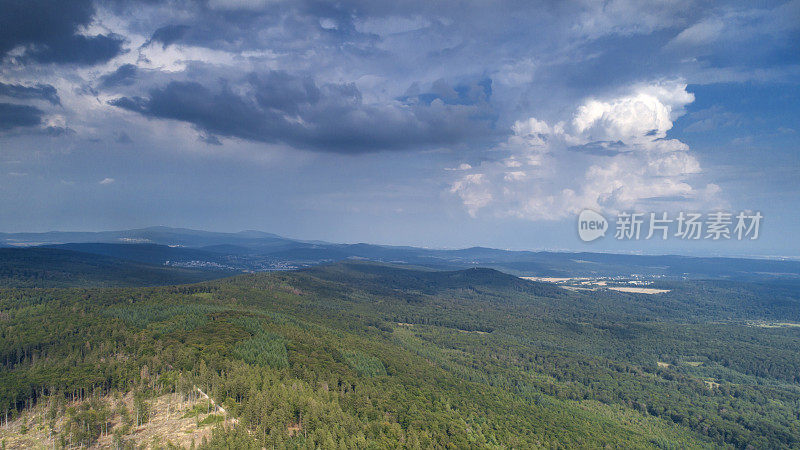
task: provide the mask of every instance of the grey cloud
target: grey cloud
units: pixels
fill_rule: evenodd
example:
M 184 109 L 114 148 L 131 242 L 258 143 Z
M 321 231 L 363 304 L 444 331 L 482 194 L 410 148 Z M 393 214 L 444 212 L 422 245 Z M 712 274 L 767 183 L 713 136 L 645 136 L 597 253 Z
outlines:
M 76 30 L 90 23 L 95 11 L 93 4 L 90 0 L 63 1 L 59 0 L 3 0 L 1 4 L 3 12 L 0 16 L 0 59 L 17 46 L 24 46 L 28 48 L 25 54 L 25 58 L 47 63 L 62 63 L 93 64 L 107 60 L 122 52 L 123 38 L 112 34 L 92 36 L 77 35 Z
M 610 157 L 618 155 L 622 153 L 627 153 L 631 151 L 629 147 L 625 145 L 622 141 L 596 141 L 581 145 L 576 145 L 567 147 L 568 150 L 595 156 L 606 156 Z
M 329 4 L 325 2 L 308 2 L 301 0 L 296 2 L 256 1 L 251 7 L 241 2 L 172 2 L 169 9 L 176 14 L 168 16 L 177 22 L 164 25 L 164 16 L 151 18 L 148 25 L 136 30 L 150 37 L 145 45 L 160 44 L 165 47 L 178 42 L 191 45 L 230 51 L 257 50 L 267 46 L 274 50 L 293 51 L 313 40 L 317 49 L 324 47 L 331 51 L 354 52 L 363 51 L 364 47 L 375 41 L 376 36 L 368 33 L 358 33 L 352 21 L 359 8 L 353 4 Z M 112 5 L 120 15 L 138 11 L 138 7 L 126 2 L 117 2 Z M 271 33 L 262 38 L 263 30 L 280 29 L 280 38 Z M 330 23 L 335 26 L 327 29 L 323 23 Z M 162 5 L 158 11 L 166 11 L 166 7 Z
M 222 142 L 216 136 L 204 134 L 202 134 L 198 137 L 200 141 L 210 145 L 221 146 Z
M 68 127 L 49 126 L 44 129 L 44 134 L 52 137 L 71 136 L 76 134 L 76 131 Z
M 43 112 L 39 109 L 33 106 L 4 103 L 0 103 L 0 130 L 5 131 L 20 127 L 33 127 L 41 124 Z
M 130 85 L 134 82 L 135 77 L 137 73 L 137 67 L 132 64 L 124 64 L 112 73 L 102 76 L 99 81 L 99 87 L 107 89 L 112 87 Z
M 418 101 L 428 104 L 438 99 L 449 105 L 473 105 L 488 102 L 492 94 L 492 80 L 489 78 L 484 78 L 476 83 L 452 85 L 441 79 L 434 82 L 429 90 L 421 94 L 418 83 L 413 84 L 408 90 L 405 96 L 399 98 L 403 101 L 408 101 L 415 98 Z
M 54 105 L 60 105 L 60 99 L 55 88 L 51 85 L 45 84 L 37 84 L 33 86 L 27 86 L 16 84 L 7 84 L 0 82 L 0 96 L 8 97 L 18 99 L 38 99 L 47 101 Z
M 163 48 L 165 48 L 171 44 L 181 39 L 186 33 L 190 27 L 186 25 L 166 25 L 156 30 L 145 45 L 147 45 L 154 42 L 161 43 Z
M 495 115 L 488 101 L 491 94 L 486 79 L 478 91 L 483 92 L 464 104 L 446 102 L 439 98 L 418 102 L 419 97 L 385 104 L 365 104 L 358 88 L 352 83 L 330 83 L 318 85 L 312 78 L 295 76 L 284 72 L 269 72 L 264 74 L 251 74 L 246 81 L 247 96 L 237 93 L 224 83 L 220 89 L 213 90 L 197 82 L 174 81 L 163 87 L 150 90 L 149 98 L 123 97 L 110 101 L 112 105 L 154 118 L 178 120 L 192 124 L 208 136 L 234 137 L 258 142 L 283 143 L 299 148 L 340 153 L 359 153 L 384 150 L 400 150 L 458 143 L 468 139 L 491 134 Z M 472 92 L 472 88 L 457 87 L 453 99 L 458 99 L 457 91 Z M 448 90 L 439 83 L 438 90 Z
M 77 35 L 66 38 L 60 41 L 49 43 L 25 54 L 38 62 L 47 63 L 72 63 L 84 65 L 92 65 L 106 61 L 116 56 L 122 52 L 122 46 L 124 39 L 120 36 L 113 34 L 106 35 L 88 36 Z
M 116 134 L 115 142 L 122 144 L 129 144 L 134 142 L 126 132 L 122 131 L 121 131 L 117 133 Z
M 123 97 L 110 101 L 109 104 L 125 109 L 137 112 L 144 113 L 146 109 L 146 99 L 136 96 L 138 97 Z
M 290 75 L 285 72 L 273 71 L 266 74 L 250 76 L 250 82 L 255 88 L 255 98 L 260 105 L 267 108 L 277 109 L 289 113 L 298 114 L 301 104 L 312 104 L 319 101 L 321 94 L 319 89 L 311 77 L 298 77 Z

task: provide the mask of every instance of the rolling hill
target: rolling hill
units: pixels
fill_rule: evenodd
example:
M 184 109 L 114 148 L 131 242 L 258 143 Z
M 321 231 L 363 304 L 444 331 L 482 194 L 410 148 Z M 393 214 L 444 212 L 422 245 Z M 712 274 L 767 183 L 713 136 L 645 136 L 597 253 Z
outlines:
M 190 435 L 201 448 L 536 448 L 794 448 L 800 445 L 800 325 L 800 301 L 797 286 L 719 281 L 676 281 L 670 293 L 651 295 L 598 291 L 570 291 L 551 284 L 531 282 L 488 268 L 442 271 L 360 261 L 316 266 L 304 270 L 249 274 L 182 286 L 99 289 L 0 289 L 0 412 L 8 413 L 9 420 L 0 430 L 0 442 L 21 447 L 64 445 L 153 446 L 187 445 Z
M 9 287 L 90 287 L 113 286 L 143 286 L 191 283 L 232 275 L 231 271 L 222 271 L 198 270 L 140 263 L 125 259 L 68 250 L 49 248 L 0 248 L 0 286 Z
M 163 227 L 92 233 L 67 233 L 61 232 L 0 234 L 0 244 L 10 246 L 45 246 L 75 250 L 151 264 L 198 268 L 206 267 L 213 270 L 254 271 L 295 269 L 351 259 L 364 259 L 379 262 L 421 266 L 446 270 L 480 266 L 498 269 L 518 276 L 561 277 L 639 277 L 676 280 L 685 279 L 770 280 L 800 280 L 800 261 L 794 260 L 679 256 L 675 255 L 629 255 L 600 253 L 511 251 L 478 247 L 456 250 L 444 250 L 364 244 L 342 244 L 288 239 L 273 234 L 254 231 L 234 233 L 220 233 Z

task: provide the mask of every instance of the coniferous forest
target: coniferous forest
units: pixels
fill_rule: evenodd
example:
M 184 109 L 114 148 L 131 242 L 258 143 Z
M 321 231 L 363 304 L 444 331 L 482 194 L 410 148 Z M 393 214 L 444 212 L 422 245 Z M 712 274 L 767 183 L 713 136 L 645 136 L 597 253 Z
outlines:
M 105 446 L 120 448 L 188 446 L 207 448 L 571 448 L 600 447 L 649 448 L 797 448 L 800 443 L 800 327 L 792 326 L 800 317 L 798 290 L 789 282 L 684 281 L 671 283 L 669 293 L 650 295 L 599 290 L 582 292 L 525 280 L 490 269 L 438 271 L 369 263 L 347 262 L 298 271 L 251 274 L 193 284 L 156 287 L 60 288 L 6 287 L 0 293 L 0 445 L 56 447 Z M 158 418 L 174 417 L 205 431 L 188 443 L 175 431 L 143 440 L 143 431 Z

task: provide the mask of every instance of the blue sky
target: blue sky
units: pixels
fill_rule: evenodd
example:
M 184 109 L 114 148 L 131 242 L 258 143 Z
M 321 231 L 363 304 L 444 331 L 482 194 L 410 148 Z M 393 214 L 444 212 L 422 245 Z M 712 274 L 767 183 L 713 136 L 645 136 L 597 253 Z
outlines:
M 673 253 L 800 256 L 800 44 L 800 2 L 448 2 L 221 0 L 195 1 L 0 1 L 0 227 L 3 231 L 96 230 L 165 225 L 224 231 L 258 229 L 298 238 L 446 247 L 487 246 L 506 248 Z M 611 218 L 621 211 L 761 211 L 765 218 L 759 240 L 746 242 L 616 241 L 607 237 L 587 245 L 578 239 L 574 221 L 583 208 L 597 209 Z

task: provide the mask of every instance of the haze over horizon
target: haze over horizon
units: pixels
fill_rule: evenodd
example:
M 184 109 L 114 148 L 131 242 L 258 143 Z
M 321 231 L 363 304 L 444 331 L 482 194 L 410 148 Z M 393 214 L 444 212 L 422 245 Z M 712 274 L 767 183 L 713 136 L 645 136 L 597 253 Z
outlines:
M 446 248 L 485 247 L 512 249 L 667 254 L 800 257 L 800 105 L 800 1 L 730 2 L 719 4 L 611 2 L 542 2 L 536 7 L 510 2 L 489 5 L 454 2 L 384 4 L 376 2 L 188 1 L 123 2 L 110 0 L 3 2 L 0 17 L 0 232 L 116 230 L 161 225 L 218 231 L 256 229 L 298 239 Z M 622 211 L 663 212 L 759 211 L 765 217 L 757 240 L 616 240 L 612 229 L 604 238 L 586 244 L 577 237 L 576 218 L 585 207 L 600 211 L 610 220 Z
M 573 248 L 548 247 L 534 248 L 493 247 L 486 245 L 474 245 L 447 247 L 441 246 L 423 246 L 400 243 L 371 242 L 361 241 L 329 241 L 308 237 L 276 234 L 268 231 L 251 229 L 243 230 L 205 230 L 182 227 L 169 227 L 160 225 L 146 227 L 112 230 L 108 229 L 94 230 L 49 230 L 13 233 L 0 231 L 0 238 L 4 235 L 45 235 L 65 233 L 91 234 L 98 233 L 110 233 L 138 231 L 158 231 L 198 233 L 204 233 L 230 235 L 254 233 L 269 235 L 288 240 L 300 242 L 351 245 L 365 244 L 372 246 L 397 247 L 405 247 L 432 250 L 462 250 L 480 248 L 518 252 L 587 253 L 656 256 L 670 256 L 744 258 L 800 260 L 800 256 L 789 254 L 757 254 L 717 252 L 701 249 L 682 251 L 649 251 L 640 249 L 624 250 L 615 249 L 609 250 L 584 246 L 577 246 Z M 15 247 L 27 247 L 43 245 L 49 245 L 53 243 L 66 244 L 76 242 L 103 242 L 112 243 L 107 239 L 99 239 L 95 240 L 83 238 L 75 240 L 68 239 L 40 242 L 35 240 L 12 242 L 6 241 L 5 244 Z M 142 244 L 151 243 L 161 245 L 174 245 L 167 242 L 157 242 L 144 240 L 139 242 L 119 241 L 117 243 Z

